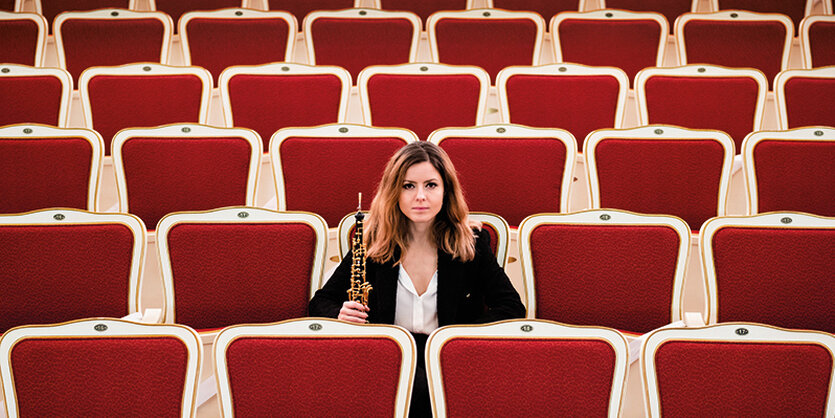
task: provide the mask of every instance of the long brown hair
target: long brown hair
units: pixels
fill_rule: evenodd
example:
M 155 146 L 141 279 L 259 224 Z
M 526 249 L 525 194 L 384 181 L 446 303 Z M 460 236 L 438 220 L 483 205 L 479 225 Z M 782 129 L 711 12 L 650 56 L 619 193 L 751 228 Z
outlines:
M 406 172 L 413 165 L 428 161 L 440 175 L 444 189 L 443 203 L 440 211 L 435 217 L 432 232 L 432 238 L 441 250 L 463 261 L 473 260 L 475 253 L 475 241 L 473 232 L 468 222 L 468 210 L 455 169 L 446 153 L 435 144 L 424 141 L 417 141 L 404 146 L 394 154 L 387 164 L 371 205 L 364 236 L 367 246 L 367 256 L 372 260 L 379 263 L 387 262 L 395 258 L 395 254 L 399 250 L 401 259 L 407 250 L 410 237 L 409 219 L 403 214 L 399 207 L 399 200 Z

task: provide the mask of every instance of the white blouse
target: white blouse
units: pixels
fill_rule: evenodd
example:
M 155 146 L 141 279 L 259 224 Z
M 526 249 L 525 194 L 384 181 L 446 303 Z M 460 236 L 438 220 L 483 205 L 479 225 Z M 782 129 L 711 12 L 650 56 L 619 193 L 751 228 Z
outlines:
M 422 295 L 418 295 L 413 282 L 401 264 L 399 268 L 394 324 L 405 328 L 413 333 L 428 334 L 438 328 L 437 307 L 437 269 L 433 275 L 426 290 Z

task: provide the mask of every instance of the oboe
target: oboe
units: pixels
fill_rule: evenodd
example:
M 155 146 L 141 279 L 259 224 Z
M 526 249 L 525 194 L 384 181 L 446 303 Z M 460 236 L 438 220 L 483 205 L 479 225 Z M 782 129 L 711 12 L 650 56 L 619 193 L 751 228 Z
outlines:
M 357 212 L 355 215 L 355 231 L 352 243 L 352 257 L 353 261 L 351 269 L 351 287 L 347 290 L 349 300 L 361 303 L 362 305 L 367 306 L 370 291 L 372 290 L 372 286 L 366 281 L 366 246 L 363 240 L 363 223 L 364 215 L 361 210 L 361 202 L 362 196 L 359 192 L 359 202 Z

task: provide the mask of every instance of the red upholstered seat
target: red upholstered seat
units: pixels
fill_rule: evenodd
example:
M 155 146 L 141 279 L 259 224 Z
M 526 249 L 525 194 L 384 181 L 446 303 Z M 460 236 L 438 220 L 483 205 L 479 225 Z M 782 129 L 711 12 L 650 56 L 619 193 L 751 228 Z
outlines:
M 547 321 L 525 320 L 513 320 L 478 326 L 451 326 L 442 328 L 432 334 L 427 344 L 427 368 L 436 416 L 571 416 L 578 415 L 619 417 L 628 359 L 626 340 L 614 330 L 594 327 L 573 327 Z
M 321 217 L 310 213 L 281 213 L 248 207 L 234 207 L 205 212 L 172 214 L 161 221 L 157 232 L 166 302 L 165 321 L 187 325 L 199 330 L 212 329 L 243 323 L 263 323 L 307 316 L 307 304 L 314 291 L 320 287 L 327 239 L 327 227 Z
M 34 0 L 33 3 L 35 7 L 36 13 L 43 15 L 49 24 L 50 34 L 53 32 L 53 23 L 55 19 L 59 14 L 64 12 L 87 11 L 108 8 L 129 9 L 136 10 L 136 0 Z
M 615 208 L 643 213 L 672 215 L 682 218 L 693 231 L 698 231 L 702 224 L 711 217 L 724 215 L 734 151 L 731 139 L 723 132 L 690 130 L 668 126 L 656 125 L 625 130 L 599 130 L 590 135 L 585 145 L 586 166 L 589 173 L 591 208 Z
M 34 123 L 62 127 L 67 127 L 72 88 L 72 79 L 66 71 L 56 68 L 37 68 L 13 64 L 0 64 L 0 126 L 21 123 Z
M 93 131 L 82 129 L 60 129 L 37 125 L 11 125 L 0 128 L 0 166 L 3 170 L 0 179 L 0 213 L 17 213 L 52 207 L 66 207 L 95 211 L 97 199 L 96 193 L 102 164 L 103 150 L 101 138 Z
M 36 66 L 42 65 L 47 31 L 47 22 L 42 16 L 32 13 L 7 13 L 0 10 L 0 62 Z
M 204 210 L 227 206 L 254 205 L 255 186 L 260 158 L 260 140 L 253 132 L 243 129 L 217 128 L 201 125 L 182 124 L 151 128 L 125 129 L 114 137 L 113 164 L 116 172 L 120 211 L 132 213 L 142 218 L 148 228 L 153 230 L 164 215 L 177 211 Z
M 571 11 L 580 11 L 583 4 L 588 0 L 487 0 L 488 7 L 502 9 L 531 11 L 536 12 L 546 20 L 550 19 L 555 15 L 562 12 Z
M 195 393 L 200 369 L 200 343 L 194 331 L 181 326 L 149 324 L 99 318 L 46 326 L 27 326 L 15 329 L 4 335 L 0 344 L 3 359 L 0 364 L 7 409 L 11 416 L 191 416 L 194 412 Z
M 213 11 L 226 8 L 244 7 L 247 0 L 149 0 L 151 9 L 163 12 L 170 16 L 175 26 L 175 30 L 179 30 L 178 22 L 185 13 L 193 11 Z
M 287 11 L 294 15 L 298 24 L 298 29 L 302 28 L 304 19 L 309 13 L 319 10 L 334 10 L 345 9 L 355 7 L 360 7 L 361 0 L 267 0 L 267 5 L 269 10 L 280 11 Z
M 373 10 L 369 9 L 352 9 L 339 11 L 318 11 L 310 14 L 306 20 L 304 26 L 309 62 L 315 65 L 332 65 L 344 68 L 350 72 L 352 79 L 356 80 L 361 70 L 372 65 L 389 65 L 402 64 L 416 61 L 421 25 L 420 20 L 414 13 Z
M 648 337 L 642 356 L 642 370 L 647 392 L 648 416 L 830 416 L 835 413 L 835 389 L 831 380 L 835 347 L 835 337 L 823 333 L 789 330 L 748 323 L 729 323 L 700 329 L 679 329 L 659 330 Z
M 503 122 L 538 127 L 558 128 L 568 130 L 577 141 L 577 149 L 581 152 L 586 136 L 593 130 L 605 128 L 620 128 L 623 122 L 629 79 L 623 71 L 613 67 L 590 67 L 574 64 L 554 64 L 535 67 L 513 67 L 502 71 L 497 80 L 497 84 L 501 115 Z
M 368 209 L 376 191 L 380 176 L 388 161 L 396 151 L 410 142 L 418 140 L 410 130 L 373 128 L 356 125 L 329 125 L 315 128 L 288 128 L 277 131 L 271 141 L 270 154 L 277 187 L 277 210 L 298 210 L 314 212 L 323 217 L 328 224 L 336 227 L 345 213 L 356 208 L 358 191 L 363 194 L 363 208 Z
M 793 35 L 793 25 L 787 16 L 779 14 L 763 14 L 736 10 L 726 11 L 711 13 L 688 13 L 681 16 L 675 24 L 679 61 L 682 65 L 691 64 L 710 64 L 736 68 L 754 68 L 764 73 L 770 86 L 777 73 L 788 68 L 790 47 Z
M 792 21 L 794 28 L 798 28 L 802 19 L 811 14 L 813 6 L 816 0 L 711 0 L 711 5 L 714 11 L 723 10 L 742 10 L 763 13 L 779 13 L 788 16 Z M 829 0 L 823 0 L 822 3 L 826 4 Z M 824 13 L 826 8 L 824 5 Z M 796 36 L 795 32 L 792 36 Z
M 227 69 L 219 79 L 221 100 L 223 104 L 226 127 L 243 127 L 255 130 L 262 138 L 264 147 L 263 151 L 268 153 L 269 139 L 277 130 L 287 127 L 302 127 L 344 122 L 347 112 L 351 78 L 347 70 L 330 66 L 309 66 L 301 64 L 277 63 L 258 66 L 238 66 Z
M 223 416 L 249 416 L 261 414 L 265 411 L 279 411 L 286 416 L 330 416 L 336 413 L 355 411 L 362 416 L 375 417 L 406 416 L 415 368 L 415 342 L 405 329 L 387 325 L 366 326 L 324 318 L 310 318 L 265 325 L 242 326 L 227 328 L 218 335 L 214 349 L 214 366 L 219 385 L 219 399 Z M 358 376 L 373 376 L 373 383 L 357 384 Z
M 832 111 L 835 107 L 835 66 L 810 70 L 788 70 L 779 74 L 775 81 L 775 95 L 777 106 L 779 125 L 781 129 L 788 129 L 809 126 L 835 126 L 835 112 Z
M 207 12 L 189 12 L 180 19 L 181 44 L 185 64 L 200 66 L 211 71 L 216 87 L 219 76 L 224 69 L 236 65 L 254 65 L 293 60 L 296 31 L 295 21 L 291 14 L 283 12 L 266 12 L 244 9 L 227 9 Z
M 602 10 L 582 13 L 566 12 L 555 16 L 551 21 L 551 30 L 556 62 L 568 62 L 594 66 L 613 66 L 624 70 L 631 81 L 637 72 L 644 68 L 662 66 L 668 31 L 666 19 L 659 13 L 645 12 L 641 13 L 618 10 Z
M 652 68 L 643 70 L 636 76 L 635 89 L 639 110 L 640 121 L 641 125 L 658 124 L 675 125 L 693 129 L 713 129 L 723 131 L 732 137 L 736 150 L 740 149 L 742 141 L 747 134 L 760 129 L 763 117 L 768 83 L 762 73 L 746 69 L 734 69 L 705 65 L 689 65 L 684 67 L 670 68 Z
M 72 209 L 51 209 L 12 215 L 0 215 L 0 282 L 0 334 L 13 327 L 25 324 L 42 324 L 59 322 L 88 317 L 120 317 L 137 311 L 138 293 L 137 283 L 145 244 L 144 227 L 138 218 L 124 214 L 98 214 Z
M 59 66 L 69 71 L 73 77 L 75 83 L 80 87 L 79 76 L 85 69 L 96 66 L 115 66 L 139 62 L 167 63 L 168 49 L 171 41 L 172 22 L 165 14 L 158 12 L 136 12 L 118 9 L 102 9 L 88 12 L 69 12 L 61 14 L 55 21 L 55 39 Z
M 486 70 L 494 82 L 499 71 L 512 65 L 530 66 L 539 64 L 542 39 L 545 28 L 545 22 L 538 14 L 531 12 L 514 12 L 499 10 L 469 10 L 467 11 L 441 12 L 433 14 L 427 22 L 427 28 L 433 61 L 448 64 L 477 66 Z
M 528 304 L 528 317 L 552 320 L 571 324 L 605 326 L 631 332 L 644 333 L 681 319 L 681 295 L 690 240 L 690 229 L 682 220 L 668 216 L 643 215 L 615 210 L 594 210 L 568 214 L 540 214 L 526 219 L 519 227 L 520 253 Z
M 517 226 L 527 216 L 543 212 L 562 212 L 568 210 L 569 187 L 572 181 L 576 154 L 576 142 L 568 132 L 554 129 L 534 129 L 516 125 L 491 125 L 465 129 L 451 128 L 438 130 L 431 135 L 429 140 L 444 149 L 455 166 L 469 209 L 476 211 L 484 211 L 498 214 L 513 226 Z
M 746 174 L 748 197 L 751 207 L 749 213 L 753 214 L 781 210 L 799 211 L 826 216 L 835 217 L 835 172 L 832 168 L 832 163 L 835 159 L 835 128 L 804 128 L 781 132 L 758 132 L 749 136 L 743 144 L 743 155 Z
M 663 14 L 667 21 L 669 29 L 669 33 L 673 34 L 673 25 L 678 16 L 688 12 L 696 12 L 696 8 L 698 4 L 698 0 L 599 0 L 601 9 L 620 9 L 647 12 L 655 12 Z
M 716 218 L 706 224 L 702 233 L 702 254 L 709 296 L 709 323 L 736 321 L 751 321 L 789 328 L 821 330 L 830 333 L 835 332 L 835 320 L 831 314 L 831 303 L 835 290 L 832 274 L 835 269 L 835 219 L 790 212 L 772 212 L 745 218 Z
M 361 73 L 357 84 L 362 105 L 365 124 L 373 126 L 407 128 L 416 133 L 421 140 L 426 140 L 431 132 L 442 127 L 463 127 L 481 125 L 485 112 L 487 91 L 490 83 L 488 73 L 477 67 L 422 63 L 393 66 L 374 66 L 367 68 Z
M 422 0 L 418 1 L 412 0 L 374 0 L 377 8 L 385 10 L 408 11 L 414 13 L 420 17 L 423 22 L 426 22 L 430 14 L 441 11 L 471 9 L 475 0 Z
M 810 16 L 804 19 L 801 24 L 799 37 L 803 54 L 803 62 L 804 68 L 812 68 L 835 65 L 835 16 Z
M 127 65 L 119 67 L 101 67 L 88 70 L 81 77 L 79 89 L 87 127 L 100 133 L 104 139 L 106 155 L 110 155 L 112 138 L 121 129 L 136 127 L 150 127 L 174 123 L 205 123 L 208 117 L 208 105 L 211 88 L 211 75 L 207 70 L 197 67 L 173 67 L 156 64 L 145 63 Z

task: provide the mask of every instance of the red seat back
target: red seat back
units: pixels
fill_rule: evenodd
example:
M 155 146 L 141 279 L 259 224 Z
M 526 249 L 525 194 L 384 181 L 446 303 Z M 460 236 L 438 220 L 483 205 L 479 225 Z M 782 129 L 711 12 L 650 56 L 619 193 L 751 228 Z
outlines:
M 178 28 L 178 23 L 183 14 L 192 11 L 212 11 L 226 8 L 243 7 L 245 0 L 150 0 L 154 6 L 154 10 L 163 12 L 170 16 L 176 28 Z
M 67 125 L 72 87 L 72 80 L 66 71 L 55 68 L 35 68 L 26 66 L 10 64 L 1 64 L 0 69 L 0 126 L 22 123 L 33 123 L 63 127 Z
M 802 19 L 807 15 L 807 2 L 810 6 L 812 2 L 807 0 L 714 0 L 718 7 L 718 10 L 743 10 L 764 13 L 778 13 L 786 15 L 790 18 L 795 28 L 798 28 Z
M 835 65 L 835 17 L 829 16 L 815 16 L 807 18 L 808 26 L 801 27 L 801 44 L 804 49 L 805 61 L 805 68 L 812 68 Z
M 538 13 L 546 20 L 551 19 L 556 14 L 567 11 L 579 11 L 580 0 L 492 0 L 492 7 L 502 9 L 532 11 Z
M 0 11 L 0 62 L 36 66 L 41 65 L 46 36 L 46 24 L 42 17 L 28 13 L 19 13 L 11 14 Z
M 267 0 L 268 10 L 287 11 L 295 16 L 298 24 L 298 28 L 301 29 L 303 24 L 304 18 L 311 12 L 319 10 L 334 10 L 345 9 L 355 7 L 355 0 Z
M 678 17 L 682 14 L 693 11 L 692 8 L 694 3 L 693 0 L 602 0 L 602 8 L 617 9 L 621 9 L 646 12 L 655 12 L 663 14 L 668 23 L 669 33 L 673 34 L 674 23 Z
M 64 12 L 73 11 L 86 11 L 109 8 L 129 9 L 132 4 L 136 0 L 39 0 L 41 10 L 37 11 L 46 18 L 50 28 L 50 33 L 52 33 L 53 23 L 57 15 Z
M 458 10 L 466 9 L 469 4 L 472 0 L 422 0 L 418 1 L 410 0 L 375 0 L 381 9 L 386 10 L 393 10 L 408 11 L 417 14 L 423 22 L 426 22 L 429 16 L 437 11 Z
M 778 105 L 778 114 L 782 130 L 810 126 L 835 126 L 835 112 L 830 111 L 835 103 L 835 66 L 813 70 L 790 70 L 779 74 L 775 83 L 775 94 Z

